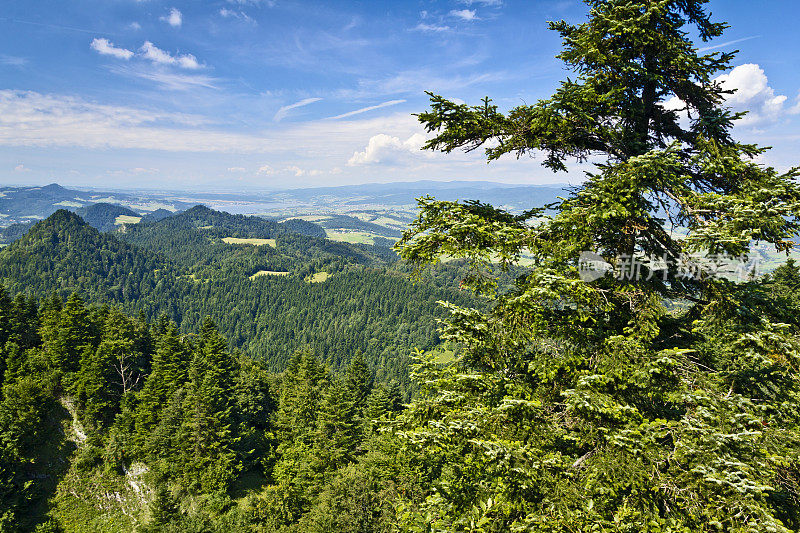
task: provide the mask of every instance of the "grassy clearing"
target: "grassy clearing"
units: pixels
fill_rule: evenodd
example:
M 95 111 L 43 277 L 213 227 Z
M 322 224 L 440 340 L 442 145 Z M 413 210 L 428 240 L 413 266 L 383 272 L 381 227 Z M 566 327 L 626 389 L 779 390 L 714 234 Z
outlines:
M 285 276 L 291 273 L 287 271 L 275 271 L 261 270 L 250 276 L 249 275 L 249 279 L 253 280 L 261 276 Z
M 224 243 L 233 244 L 242 244 L 253 245 L 257 246 L 268 245 L 272 247 L 276 247 L 276 239 L 246 238 L 241 238 L 227 237 L 222 239 Z
M 307 281 L 311 283 L 318 283 L 325 282 L 331 275 L 327 272 L 318 272 L 307 278 Z
M 326 230 L 327 236 L 328 239 L 336 241 L 358 244 L 374 244 L 375 235 L 369 232 L 337 230 Z
M 84 204 L 79 202 L 65 200 L 65 201 L 58 202 L 53 204 L 53 205 L 57 206 L 78 208 L 83 207 Z
M 115 225 L 128 224 L 136 224 L 141 221 L 142 217 L 138 217 L 127 215 L 118 215 L 115 220 Z

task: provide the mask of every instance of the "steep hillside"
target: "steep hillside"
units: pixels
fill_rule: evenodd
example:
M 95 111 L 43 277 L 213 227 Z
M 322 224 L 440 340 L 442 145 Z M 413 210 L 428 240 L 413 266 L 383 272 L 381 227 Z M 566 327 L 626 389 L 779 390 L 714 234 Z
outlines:
M 77 215 L 65 210 L 59 210 L 45 220 L 34 225 L 26 234 L 0 252 L 0 280 L 13 291 L 43 294 L 53 291 L 64 292 L 77 291 L 96 301 L 123 302 L 135 302 L 154 293 L 156 289 L 174 285 L 177 279 L 174 272 L 165 261 L 154 254 L 125 243 L 90 226 Z

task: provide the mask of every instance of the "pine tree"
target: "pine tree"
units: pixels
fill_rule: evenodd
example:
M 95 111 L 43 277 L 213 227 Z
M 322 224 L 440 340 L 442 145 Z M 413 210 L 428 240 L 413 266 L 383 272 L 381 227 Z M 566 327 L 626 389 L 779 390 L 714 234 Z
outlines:
M 85 423 L 93 427 L 107 427 L 113 422 L 115 415 L 119 412 L 121 403 L 123 397 L 134 392 L 142 376 L 140 364 L 143 355 L 135 351 L 135 335 L 132 321 L 115 308 L 107 312 L 102 332 L 102 340 L 96 349 L 87 346 L 81 358 L 75 390 Z
M 357 416 L 361 417 L 368 397 L 373 387 L 373 376 L 364 358 L 363 354 L 359 349 L 348 367 L 345 382 L 347 388 L 352 398 L 356 411 Z
M 90 321 L 89 312 L 83 301 L 77 294 L 73 293 L 58 314 L 57 332 L 55 336 L 51 338 L 49 329 L 54 325 L 48 321 L 47 314 L 43 323 L 44 331 L 41 336 L 52 343 L 48 346 L 53 366 L 66 374 L 78 371 L 81 353 L 92 348 L 95 338 L 92 325 Z
M 578 75 L 563 82 L 551 98 L 502 113 L 488 99 L 473 108 L 432 94 L 432 108 L 418 117 L 434 135 L 425 148 L 442 150 L 475 149 L 490 141 L 486 157 L 543 152 L 545 166 L 563 171 L 569 158 L 601 160 L 583 185 L 555 206 L 552 216 L 540 207 L 518 215 L 478 202 L 442 202 L 422 198 L 420 216 L 398 245 L 403 257 L 423 264 L 444 255 L 469 258 L 473 269 L 464 284 L 490 299 L 489 312 L 449 305 L 451 316 L 441 334 L 464 347 L 460 355 L 447 366 L 425 356 L 415 370 L 422 394 L 404 417 L 406 446 L 419 450 L 436 489 L 407 522 L 433 521 L 432 529 L 567 531 L 787 531 L 798 528 L 797 502 L 785 480 L 796 476 L 800 415 L 794 407 L 799 396 L 797 328 L 781 324 L 771 305 L 755 304 L 753 284 L 738 286 L 711 274 L 687 275 L 683 264 L 691 253 L 743 255 L 756 240 L 786 251 L 799 228 L 800 198 L 796 169 L 782 174 L 753 160 L 764 149 L 735 141 L 729 132 L 738 117 L 724 106 L 726 91 L 713 77 L 729 67 L 733 53 L 700 54 L 690 38 L 691 31 L 704 40 L 721 36 L 726 24 L 711 22 L 703 0 L 586 0 L 592 11 L 584 24 L 550 23 L 565 42 L 560 58 Z M 504 267 L 515 264 L 524 251 L 534 256 L 537 266 L 519 277 L 513 291 L 499 294 L 489 263 L 498 259 Z M 582 251 L 596 253 L 613 269 L 590 282 L 578 275 Z M 686 124 L 664 102 L 676 96 L 690 117 Z M 670 312 L 664 302 L 683 302 L 689 306 Z M 635 261 L 641 262 L 639 272 L 624 269 Z M 683 229 L 671 233 L 665 220 Z
M 207 317 L 203 323 L 198 344 L 195 349 L 190 369 L 184 408 L 185 417 L 182 433 L 185 437 L 185 458 L 189 484 L 206 492 L 225 490 L 235 477 L 240 466 L 235 449 L 239 439 L 236 424 L 235 401 L 231 392 L 235 390 L 236 378 L 235 360 L 228 351 L 227 344 L 218 332 L 212 320 Z
M 185 347 L 180 342 L 175 324 L 170 322 L 164 325 L 160 323 L 156 331 L 161 332 L 157 339 L 155 352 L 151 365 L 151 369 L 138 396 L 135 418 L 135 440 L 138 445 L 143 446 L 148 436 L 157 423 L 163 410 L 172 396 L 179 388 L 184 386 L 188 378 L 188 360 Z
M 283 375 L 278 411 L 276 415 L 276 428 L 279 441 L 288 443 L 302 441 L 310 445 L 313 441 L 313 434 L 319 407 L 324 391 L 328 385 L 326 368 L 309 351 L 299 351 L 293 357 Z
M 331 472 L 345 465 L 354 459 L 361 434 L 356 404 L 351 389 L 337 379 L 328 388 L 321 403 L 316 422 L 315 446 L 317 455 L 324 471 Z
M 150 521 L 148 524 L 148 529 L 154 531 L 158 531 L 172 522 L 179 517 L 179 509 L 174 499 L 168 490 L 164 486 L 160 486 L 155 490 L 155 495 L 150 505 Z

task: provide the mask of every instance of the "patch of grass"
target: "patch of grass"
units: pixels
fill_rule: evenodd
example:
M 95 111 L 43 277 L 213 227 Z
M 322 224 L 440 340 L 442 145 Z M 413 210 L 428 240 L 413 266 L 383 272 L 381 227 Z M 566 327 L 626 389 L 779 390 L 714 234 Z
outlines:
M 325 282 L 331 275 L 327 272 L 318 272 L 307 278 L 307 281 L 311 283 L 316 283 Z
M 369 232 L 357 231 L 333 230 L 326 230 L 327 236 L 328 239 L 336 241 L 358 244 L 374 244 L 374 238 L 377 236 Z
M 78 208 L 83 207 L 83 203 L 73 201 L 63 200 L 65 201 L 58 202 L 53 204 L 53 205 L 58 206 L 69 207 L 73 207 Z
M 138 217 L 127 215 L 118 215 L 115 220 L 115 225 L 128 224 L 136 224 L 141 221 L 142 217 Z
M 224 243 L 233 244 L 242 244 L 253 245 L 257 246 L 268 245 L 272 247 L 276 247 L 276 239 L 247 238 L 243 238 L 227 237 L 222 239 Z
M 287 271 L 275 271 L 261 270 L 248 277 L 252 280 L 260 276 L 285 276 L 291 273 Z

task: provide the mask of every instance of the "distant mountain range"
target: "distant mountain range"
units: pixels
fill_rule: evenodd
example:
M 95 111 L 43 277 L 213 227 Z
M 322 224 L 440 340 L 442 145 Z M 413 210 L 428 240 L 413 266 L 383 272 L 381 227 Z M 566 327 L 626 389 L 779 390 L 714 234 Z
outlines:
M 65 188 L 55 183 L 40 187 L 0 187 L 0 226 L 6 227 L 16 223 L 26 224 L 46 218 L 59 209 L 75 211 L 95 227 L 107 232 L 124 222 L 131 223 L 135 217 L 157 220 L 199 204 L 204 204 L 219 210 L 234 212 L 274 215 L 306 206 L 318 210 L 322 209 L 334 214 L 341 214 L 360 207 L 383 208 L 410 207 L 421 196 L 430 195 L 442 200 L 478 200 L 512 210 L 520 210 L 553 202 L 565 193 L 566 185 L 526 186 L 487 182 L 458 181 L 454 182 L 416 181 L 297 189 L 269 192 L 210 193 L 125 191 L 89 191 Z
M 107 224 L 106 218 L 116 209 L 116 216 L 122 215 L 139 217 L 143 215 L 164 211 L 173 212 L 190 208 L 194 204 L 176 199 L 168 199 L 155 194 L 151 195 L 136 193 L 118 192 L 84 191 L 66 188 L 55 183 L 40 187 L 0 187 L 0 224 L 7 226 L 14 223 L 26 223 L 46 218 L 60 209 L 80 211 L 82 216 L 99 217 Z M 99 208 L 88 209 L 96 205 L 103 205 Z M 119 211 L 120 207 L 126 208 L 125 212 Z M 113 205 L 117 208 L 108 207 Z

